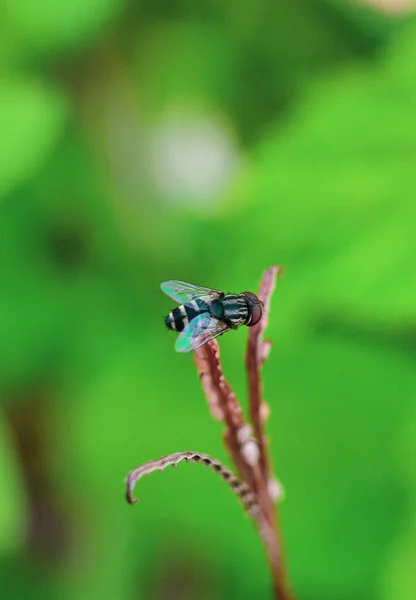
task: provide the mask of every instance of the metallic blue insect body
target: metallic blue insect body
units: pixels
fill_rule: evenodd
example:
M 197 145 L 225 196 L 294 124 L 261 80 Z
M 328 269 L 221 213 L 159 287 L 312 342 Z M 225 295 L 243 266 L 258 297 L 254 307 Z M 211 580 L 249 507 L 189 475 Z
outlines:
M 165 319 L 166 327 L 180 333 L 175 345 L 176 351 L 183 352 L 195 350 L 207 342 L 231 329 L 236 329 L 242 325 L 252 326 L 258 323 L 262 316 L 263 304 L 252 292 L 244 292 L 240 294 L 227 294 L 220 291 L 175 280 L 171 280 L 161 284 L 161 289 L 169 296 L 181 304 L 170 312 Z

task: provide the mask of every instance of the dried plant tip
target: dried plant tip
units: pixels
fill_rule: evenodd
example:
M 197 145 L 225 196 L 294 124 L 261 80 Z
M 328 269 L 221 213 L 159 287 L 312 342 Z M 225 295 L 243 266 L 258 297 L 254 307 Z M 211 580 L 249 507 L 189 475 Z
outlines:
M 249 343 L 246 358 L 247 363 L 251 357 L 251 359 L 255 358 L 258 366 L 262 365 L 269 355 L 272 345 L 271 341 L 262 339 L 263 335 L 268 323 L 268 316 L 270 309 L 270 300 L 275 288 L 276 276 L 281 277 L 282 271 L 281 266 L 275 265 L 266 270 L 263 275 L 258 296 L 264 305 L 263 315 L 258 324 L 250 328 L 249 337 Z
M 264 306 L 263 316 L 259 323 L 256 333 L 257 340 L 260 340 L 268 324 L 268 316 L 270 309 L 270 301 L 275 288 L 276 281 L 276 277 L 281 278 L 283 272 L 281 266 L 275 265 L 266 270 L 263 275 L 258 296 L 261 301 L 263 302 Z M 271 348 L 271 341 L 262 341 L 262 346 L 264 346 L 261 353 L 259 352 L 258 358 L 261 359 L 263 355 L 266 358 Z
M 186 452 L 180 452 L 164 456 L 157 460 L 149 461 L 139 466 L 130 472 L 126 479 L 126 483 L 127 487 L 126 494 L 127 501 L 131 504 L 135 504 L 138 500 L 132 496 L 135 485 L 140 478 L 157 470 L 162 471 L 169 466 L 176 467 L 180 461 L 190 462 L 190 461 L 203 463 L 219 474 L 228 483 L 231 488 L 239 497 L 245 507 L 252 518 L 256 519 L 260 512 L 256 496 L 252 490 L 246 483 L 241 481 L 222 463 L 209 455 L 197 452 L 188 451 Z

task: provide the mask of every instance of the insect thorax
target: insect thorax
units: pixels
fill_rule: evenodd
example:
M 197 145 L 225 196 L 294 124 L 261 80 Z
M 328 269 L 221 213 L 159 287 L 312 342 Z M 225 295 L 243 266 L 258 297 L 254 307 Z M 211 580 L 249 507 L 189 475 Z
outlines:
M 244 296 L 229 294 L 222 298 L 213 302 L 210 306 L 210 311 L 213 317 L 228 322 L 232 328 L 236 328 L 245 323 L 246 323 L 249 318 L 249 308 Z

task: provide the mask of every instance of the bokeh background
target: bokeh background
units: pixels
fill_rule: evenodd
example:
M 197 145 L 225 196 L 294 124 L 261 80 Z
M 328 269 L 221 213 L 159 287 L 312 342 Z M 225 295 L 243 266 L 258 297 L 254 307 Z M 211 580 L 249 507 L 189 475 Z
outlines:
M 299 600 L 413 600 L 416 596 L 416 367 L 416 27 L 410 1 L 361 2 L 342 0 L 265 0 L 261 2 L 178 0 L 0 0 L 0 597 L 7 599 L 216 600 L 270 598 L 270 577 L 255 529 L 226 485 L 202 466 L 189 465 L 144 479 L 137 488 L 142 502 L 133 508 L 124 500 L 124 477 L 136 464 L 177 450 L 199 450 L 229 461 L 221 441 L 222 426 L 210 418 L 191 357 L 174 353 L 174 335 L 164 329 L 162 316 L 174 306 L 159 290 L 160 281 L 176 278 L 230 291 L 256 290 L 263 270 L 278 262 L 287 271 L 273 298 L 269 334 L 275 345 L 264 370 L 265 394 L 272 411 L 268 424 L 275 470 L 287 493 L 280 509 L 290 580 Z M 244 405 L 246 398 L 243 358 L 246 330 L 221 338 L 224 368 Z

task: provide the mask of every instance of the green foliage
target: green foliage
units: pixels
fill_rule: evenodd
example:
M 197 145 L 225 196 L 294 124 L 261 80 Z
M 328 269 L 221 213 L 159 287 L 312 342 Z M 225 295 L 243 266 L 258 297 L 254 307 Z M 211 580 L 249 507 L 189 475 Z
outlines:
M 414 596 L 415 482 L 414 347 L 416 292 L 414 273 L 416 200 L 414 187 L 416 85 L 413 66 L 416 59 L 415 22 L 393 21 L 358 6 L 337 2 L 269 2 L 261 6 L 240 3 L 148 2 L 126 4 L 116 1 L 42 2 L 5 1 L 0 7 L 0 64 L 4 73 L 0 83 L 0 278 L 0 390 L 2 405 L 0 436 L 0 480 L 4 498 L 0 508 L 0 573 L 4 589 L 25 598 L 154 598 L 173 597 L 249 599 L 270 597 L 268 568 L 254 530 L 230 492 L 206 471 L 189 465 L 139 483 L 140 504 L 133 509 L 123 500 L 123 477 L 135 464 L 177 450 L 201 450 L 226 461 L 219 424 L 210 419 L 191 359 L 173 352 L 174 337 L 164 330 L 162 316 L 172 307 L 159 290 L 160 281 L 174 277 L 229 290 L 255 289 L 263 269 L 278 262 L 287 269 L 273 299 L 269 334 L 275 345 L 265 369 L 265 394 L 273 412 L 268 425 L 276 471 L 287 492 L 280 511 L 290 576 L 299 598 L 350 598 L 411 600 Z M 217 114 L 235 135 L 240 171 L 216 203 L 185 205 L 173 190 L 169 201 L 149 176 L 153 127 L 178 106 L 184 115 Z M 245 339 L 243 331 L 220 340 L 225 369 L 239 397 L 246 397 L 242 363 Z M 37 444 L 27 440 L 27 419 Z M 162 158 L 155 171 L 165 172 Z
M 62 132 L 67 112 L 64 99 L 61 94 L 42 82 L 33 78 L 19 76 L 7 78 L 0 85 L 0 126 L 2 133 L 0 144 L 0 200 L 16 186 L 33 176 L 47 158 Z
M 121 13 L 123 6 L 123 0 L 63 0 L 59 2 L 52 0 L 38 0 L 35 4 L 29 0 L 4 0 L 3 10 L 8 26 L 24 54 L 28 55 L 33 52 L 37 55 L 60 52 L 69 48 L 73 50 L 80 44 L 84 44 L 108 23 L 113 21 Z

